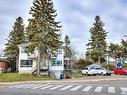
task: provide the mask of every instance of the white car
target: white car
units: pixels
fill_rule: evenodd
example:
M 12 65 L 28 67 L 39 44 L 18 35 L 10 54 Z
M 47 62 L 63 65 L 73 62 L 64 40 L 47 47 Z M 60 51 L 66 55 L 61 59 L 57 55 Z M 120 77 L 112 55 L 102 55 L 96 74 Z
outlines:
M 81 73 L 84 75 L 111 75 L 111 72 L 110 71 L 106 69 L 101 66 L 97 65 L 99 66 L 95 65 L 92 64 L 92 67 L 91 65 L 86 67 L 85 68 L 81 70 Z
M 82 75 L 96 75 L 96 70 L 93 68 L 89 68 L 87 67 L 81 70 Z

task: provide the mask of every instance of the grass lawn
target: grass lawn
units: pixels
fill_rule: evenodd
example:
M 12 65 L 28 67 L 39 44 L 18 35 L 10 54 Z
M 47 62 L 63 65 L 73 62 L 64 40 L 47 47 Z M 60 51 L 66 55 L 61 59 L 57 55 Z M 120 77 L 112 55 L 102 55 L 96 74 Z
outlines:
M 39 77 L 28 74 L 22 74 L 20 75 L 16 73 L 3 73 L 1 74 L 0 75 L 0 82 L 7 82 L 20 81 L 34 81 L 47 80 L 55 80 L 55 78 L 53 78 L 46 76 L 39 76 Z
M 75 78 L 80 78 L 85 77 L 80 73 L 72 73 L 72 77 Z

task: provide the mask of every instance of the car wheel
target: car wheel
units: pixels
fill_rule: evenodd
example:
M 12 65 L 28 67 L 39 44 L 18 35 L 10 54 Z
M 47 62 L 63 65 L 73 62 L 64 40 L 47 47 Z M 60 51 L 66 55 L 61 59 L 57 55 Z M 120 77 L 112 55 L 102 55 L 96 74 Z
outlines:
M 82 75 L 86 75 L 84 74 L 82 73 Z
M 123 74 L 123 75 L 127 75 L 125 71 Z
M 115 75 L 117 75 L 116 71 L 115 73 L 114 71 Z
M 86 74 L 87 77 L 89 75 L 87 71 Z
M 105 73 L 101 72 L 101 75 L 104 76 L 104 74 Z

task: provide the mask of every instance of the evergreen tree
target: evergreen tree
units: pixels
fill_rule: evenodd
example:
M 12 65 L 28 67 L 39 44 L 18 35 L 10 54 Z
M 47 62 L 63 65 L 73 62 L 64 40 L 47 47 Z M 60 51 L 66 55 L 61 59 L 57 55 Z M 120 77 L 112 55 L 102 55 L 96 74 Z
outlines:
M 100 17 L 98 16 L 96 16 L 95 19 L 95 24 L 94 22 L 93 27 L 90 28 L 90 32 L 91 36 L 90 34 L 90 39 L 87 45 L 88 46 L 87 50 L 87 54 L 86 55 L 88 59 L 89 57 L 92 61 L 93 62 L 98 62 L 99 64 L 104 60 L 106 52 L 106 38 L 107 34 L 106 30 L 104 30 L 103 26 L 104 28 L 104 23 L 102 22 Z
M 116 62 L 117 60 L 117 59 L 123 56 L 122 51 L 122 47 L 118 44 L 110 43 L 109 50 L 109 56 L 115 59 Z
M 17 21 L 15 22 L 13 27 L 11 28 L 13 28 L 9 35 L 9 39 L 6 41 L 9 41 L 5 44 L 6 46 L 6 47 L 4 51 L 5 51 L 5 55 L 7 56 L 8 60 L 14 63 L 16 63 L 16 58 L 19 54 L 19 50 L 18 45 L 22 43 L 22 41 L 23 43 L 25 39 L 24 34 L 24 26 L 23 21 L 21 17 L 19 17 L 15 20 Z
M 71 51 L 70 40 L 67 34 L 64 39 L 65 46 L 64 50 L 65 54 L 65 57 L 71 57 L 72 52 Z
M 54 10 L 53 1 L 51 0 L 34 0 L 33 2 L 33 6 L 31 8 L 30 13 L 32 16 L 31 20 L 30 18 L 29 20 L 29 24 L 27 28 L 27 34 L 28 40 L 30 43 L 29 47 L 31 51 L 32 50 L 36 47 L 38 50 L 38 56 L 37 60 L 38 58 L 37 65 L 37 75 L 41 74 L 40 73 L 40 63 L 41 57 L 43 61 L 44 57 L 48 57 L 46 56 L 47 54 L 47 50 L 52 50 L 50 51 L 58 49 L 62 42 L 60 40 L 60 30 L 61 26 L 59 24 L 61 23 L 56 21 L 55 20 L 56 15 L 57 16 L 55 8 Z
M 122 42 L 122 47 L 121 45 L 122 51 L 122 55 L 126 60 L 127 58 L 127 40 L 123 40 L 122 38 L 121 44 Z

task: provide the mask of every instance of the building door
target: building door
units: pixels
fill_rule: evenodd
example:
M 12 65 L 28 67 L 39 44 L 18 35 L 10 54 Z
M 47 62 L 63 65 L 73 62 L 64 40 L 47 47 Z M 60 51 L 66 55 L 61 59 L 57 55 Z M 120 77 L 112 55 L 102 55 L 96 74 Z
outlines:
M 42 60 L 40 65 L 40 69 L 48 69 L 48 61 L 49 60 L 45 59 L 43 60 Z

